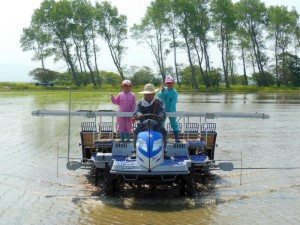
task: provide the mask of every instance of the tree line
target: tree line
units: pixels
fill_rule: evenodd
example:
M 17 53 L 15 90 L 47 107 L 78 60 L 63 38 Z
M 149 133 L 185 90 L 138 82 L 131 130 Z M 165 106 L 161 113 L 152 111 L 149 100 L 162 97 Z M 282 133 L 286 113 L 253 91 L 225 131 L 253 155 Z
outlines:
M 23 29 L 20 41 L 23 51 L 34 51 L 33 60 L 41 61 L 41 66 L 30 73 L 36 79 L 53 79 L 70 80 L 79 86 L 89 84 L 100 86 L 105 83 L 114 83 L 126 78 L 130 78 L 135 86 L 141 85 L 148 81 L 158 84 L 165 81 L 166 75 L 173 73 L 179 85 L 186 85 L 198 90 L 200 84 L 206 87 L 216 87 L 223 83 L 228 87 L 235 84 L 249 85 L 249 78 L 259 86 L 300 86 L 300 61 L 297 55 L 300 45 L 300 33 L 299 14 L 294 8 L 290 10 L 285 6 L 273 6 L 267 7 L 261 0 L 241 0 L 234 3 L 230 0 L 153 0 L 147 8 L 145 15 L 138 24 L 128 27 L 126 15 L 119 14 L 118 9 L 107 1 L 97 2 L 93 5 L 89 0 L 44 0 L 32 16 L 30 26 Z M 146 45 L 152 53 L 157 69 L 156 74 L 148 67 L 139 68 L 133 65 L 129 69 L 123 64 L 123 60 L 126 55 L 126 41 L 129 38 L 136 40 L 137 44 Z M 101 54 L 101 47 L 100 42 L 108 46 L 112 60 L 119 74 L 98 70 L 101 57 L 108 57 Z M 53 56 L 55 61 L 63 60 L 68 68 L 68 72 L 61 74 L 46 69 L 44 60 Z M 214 67 L 211 55 L 220 57 L 221 67 Z M 178 51 L 185 52 L 186 62 L 179 61 Z M 242 74 L 238 74 L 239 61 L 242 65 Z M 212 52 L 215 45 L 219 49 L 219 54 Z M 172 58 L 172 65 L 168 65 L 167 59 Z

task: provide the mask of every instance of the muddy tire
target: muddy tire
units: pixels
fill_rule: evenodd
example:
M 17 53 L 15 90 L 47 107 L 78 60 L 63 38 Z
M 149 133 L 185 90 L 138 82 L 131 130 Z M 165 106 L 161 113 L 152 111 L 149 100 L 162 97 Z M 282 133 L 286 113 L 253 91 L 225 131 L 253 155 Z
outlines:
M 208 175 L 204 174 L 200 176 L 201 184 L 206 185 L 207 183 L 207 176 Z
M 92 172 L 92 176 L 93 175 L 95 179 L 94 180 L 96 187 L 98 185 L 100 176 L 100 169 L 96 168 L 94 168 Z
M 195 183 L 194 178 L 190 177 L 187 179 L 186 180 L 185 189 L 185 193 L 187 197 L 194 197 L 195 195 Z
M 204 185 L 206 185 L 208 183 L 209 171 L 206 167 L 203 171 L 203 172 L 200 176 L 201 183 Z
M 185 180 L 183 179 L 181 179 L 178 185 L 178 189 L 179 189 L 180 196 L 185 196 Z
M 182 178 L 179 183 L 178 186 L 180 195 L 182 196 L 193 197 L 195 194 L 195 183 L 194 178 L 193 178 L 189 176 L 189 177 Z
M 116 185 L 117 183 L 115 178 L 113 178 L 115 177 L 109 174 L 106 174 L 104 180 L 104 193 L 108 196 L 114 196 L 114 195 L 116 191 Z

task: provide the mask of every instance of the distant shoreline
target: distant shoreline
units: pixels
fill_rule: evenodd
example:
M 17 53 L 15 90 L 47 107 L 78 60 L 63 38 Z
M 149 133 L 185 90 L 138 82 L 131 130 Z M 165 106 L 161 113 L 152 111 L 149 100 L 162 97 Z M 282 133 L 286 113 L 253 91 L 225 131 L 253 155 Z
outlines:
M 177 84 L 175 87 L 179 93 L 291 93 L 296 94 L 294 93 L 300 94 L 300 87 L 279 87 L 281 88 L 275 87 L 260 87 L 253 85 L 246 86 L 238 85 L 233 85 L 227 90 L 225 86 L 220 86 L 216 88 L 207 88 L 203 86 L 199 86 L 198 90 L 191 89 L 191 87 L 181 86 L 180 88 Z M 35 83 L 15 82 L 0 82 L 0 92 L 26 91 L 68 91 L 70 88 L 70 86 L 64 85 L 45 86 L 35 86 Z M 77 91 L 100 92 L 111 92 L 113 93 L 122 91 L 120 85 L 104 85 L 100 87 L 95 87 L 91 85 L 78 87 L 74 85 L 71 86 L 72 91 Z M 137 93 L 143 90 L 143 86 L 138 87 L 133 87 L 131 92 Z

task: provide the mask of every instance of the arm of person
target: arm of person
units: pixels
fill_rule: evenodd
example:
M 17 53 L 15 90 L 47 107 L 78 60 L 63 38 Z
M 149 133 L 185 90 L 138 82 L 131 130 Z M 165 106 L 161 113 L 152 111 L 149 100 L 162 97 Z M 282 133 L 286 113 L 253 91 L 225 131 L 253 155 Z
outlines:
M 164 87 L 162 87 L 160 91 L 158 93 L 158 97 L 163 100 L 166 96 L 166 92 Z
M 117 97 L 113 97 L 115 96 L 111 94 L 111 99 L 113 104 L 119 105 L 120 103 L 120 95 L 119 93 Z
M 142 112 L 141 111 L 141 102 L 139 102 L 136 107 L 133 117 L 137 120 L 143 120 L 144 118 L 144 116 Z
M 144 120 L 145 116 L 144 118 L 144 114 L 140 113 L 137 113 L 134 118 L 137 120 Z

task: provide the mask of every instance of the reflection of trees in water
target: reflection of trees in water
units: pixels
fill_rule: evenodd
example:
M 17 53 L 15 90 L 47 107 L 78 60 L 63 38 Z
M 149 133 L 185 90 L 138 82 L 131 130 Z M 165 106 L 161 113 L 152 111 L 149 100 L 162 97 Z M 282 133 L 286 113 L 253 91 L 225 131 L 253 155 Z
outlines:
M 113 107 L 111 103 L 110 96 L 110 92 L 81 92 L 71 91 L 71 106 L 72 110 L 86 109 L 91 110 L 98 110 L 100 107 L 103 108 L 103 106 L 110 108 Z M 36 110 L 41 109 L 45 109 L 68 110 L 69 106 L 70 97 L 70 93 L 67 91 L 58 91 L 56 92 L 44 92 L 34 93 L 32 96 L 35 104 Z
M 300 95 L 292 93 L 249 93 L 245 94 L 231 93 L 222 93 L 218 94 L 214 93 L 203 93 L 189 94 L 185 94 L 179 93 L 179 103 L 186 104 L 184 103 L 195 104 L 217 104 L 222 103 L 229 104 L 236 103 L 249 104 L 253 103 L 260 104 L 300 104 Z
M 273 93 L 275 94 L 270 94 L 260 95 L 257 99 L 266 103 L 266 100 L 268 103 L 283 104 L 299 104 L 300 102 L 300 95 L 298 94 L 280 93 Z

